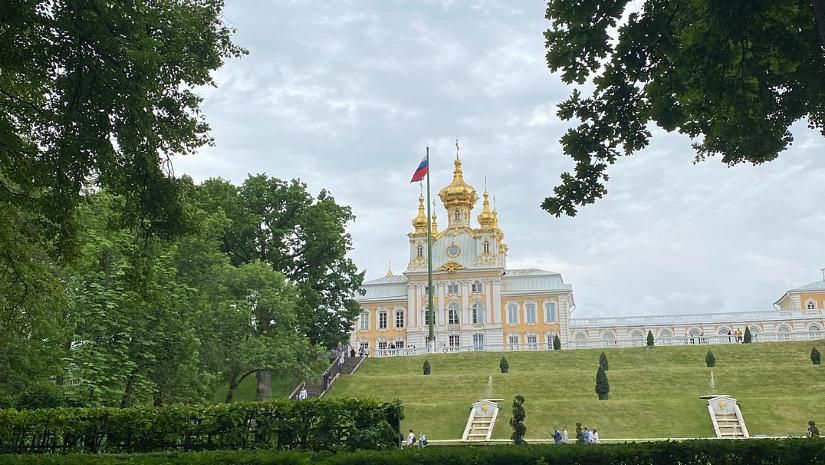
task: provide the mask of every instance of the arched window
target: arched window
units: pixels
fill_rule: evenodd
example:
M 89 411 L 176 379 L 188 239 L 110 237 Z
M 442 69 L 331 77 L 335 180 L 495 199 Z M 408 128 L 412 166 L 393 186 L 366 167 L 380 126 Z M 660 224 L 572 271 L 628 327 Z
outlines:
M 460 308 L 456 302 L 451 302 L 448 307 L 448 324 L 459 324 L 459 320 Z
M 602 347 L 611 347 L 616 345 L 616 338 L 615 334 L 611 331 L 607 331 L 603 333 L 601 337 L 602 341 Z
M 822 327 L 820 325 L 813 323 L 815 324 L 811 324 L 808 328 L 808 333 L 809 339 L 816 340 L 814 339 L 819 339 L 823 337 Z
M 643 332 L 638 329 L 634 329 L 630 334 L 631 341 L 633 346 L 641 346 L 645 344 L 645 336 Z
M 661 329 L 656 340 L 657 345 L 660 341 L 662 345 L 672 344 L 673 335 L 671 331 L 667 329 Z
M 419 244 L 417 247 L 417 256 L 419 257 L 423 257 L 423 245 Z
M 454 215 L 454 219 L 457 221 L 461 219 L 461 214 L 460 210 L 455 210 Z
M 483 253 L 487 254 L 490 253 L 490 245 L 489 241 L 485 240 L 483 243 Z
M 780 340 L 790 340 L 790 335 L 791 331 L 790 328 L 784 325 L 780 325 L 777 329 L 777 339 Z
M 479 302 L 475 302 L 472 306 L 472 324 L 480 324 L 484 323 L 484 306 Z
M 816 309 L 816 301 L 815 301 L 812 299 L 808 299 L 806 303 L 806 307 L 808 310 L 812 310 Z

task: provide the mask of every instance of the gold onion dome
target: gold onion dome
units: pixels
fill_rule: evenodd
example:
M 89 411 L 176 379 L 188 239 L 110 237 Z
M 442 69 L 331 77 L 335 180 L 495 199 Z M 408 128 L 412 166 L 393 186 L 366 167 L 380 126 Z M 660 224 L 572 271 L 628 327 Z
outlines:
M 425 211 L 424 200 L 423 195 L 419 197 L 418 215 L 412 220 L 412 225 L 415 229 L 415 233 L 426 233 L 427 229 L 427 217 Z
M 483 194 L 483 208 L 481 213 L 477 217 L 479 223 L 481 227 L 487 229 L 491 229 L 497 226 L 497 218 L 490 209 L 489 196 L 488 192 L 486 190 Z
M 439 195 L 445 207 L 448 208 L 455 206 L 465 206 L 472 209 L 478 199 L 475 189 L 464 181 L 461 160 L 457 156 L 454 162 L 455 167 L 453 180 L 450 184 L 440 190 Z

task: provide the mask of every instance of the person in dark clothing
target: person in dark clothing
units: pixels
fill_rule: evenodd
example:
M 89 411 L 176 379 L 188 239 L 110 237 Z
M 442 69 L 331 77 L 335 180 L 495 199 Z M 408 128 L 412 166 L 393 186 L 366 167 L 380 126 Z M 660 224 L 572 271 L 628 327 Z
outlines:
M 325 370 L 323 374 L 323 384 L 324 390 L 328 389 L 330 383 L 331 375 L 329 371 L 330 370 Z
M 819 437 L 820 433 L 815 421 L 812 420 L 808 422 L 809 428 L 808 426 L 807 435 L 809 437 Z
M 352 348 L 350 350 L 350 357 L 353 358 L 354 358 L 356 353 L 355 354 L 355 350 L 356 349 Z

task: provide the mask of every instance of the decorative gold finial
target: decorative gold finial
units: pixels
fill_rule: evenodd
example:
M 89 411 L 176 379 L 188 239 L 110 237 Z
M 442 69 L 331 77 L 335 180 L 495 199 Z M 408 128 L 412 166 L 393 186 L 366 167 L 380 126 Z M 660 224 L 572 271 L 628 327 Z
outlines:
M 436 203 L 437 202 L 433 201 L 432 219 L 431 224 L 432 232 L 433 236 L 439 235 L 438 234 L 438 229 L 436 211 Z
M 393 275 L 393 273 L 391 267 L 391 261 L 388 261 L 388 269 L 386 274 L 385 277 L 392 277 Z
M 460 150 L 459 141 L 460 140 L 456 139 L 456 159 L 458 159 L 460 158 L 459 155 Z

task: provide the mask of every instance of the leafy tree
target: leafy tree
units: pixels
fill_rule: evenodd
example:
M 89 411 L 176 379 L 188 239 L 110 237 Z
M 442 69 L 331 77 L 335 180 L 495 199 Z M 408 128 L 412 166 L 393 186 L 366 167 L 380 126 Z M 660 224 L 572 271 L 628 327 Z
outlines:
M 425 359 L 423 366 L 423 374 L 426 375 L 430 375 L 431 371 L 431 367 L 430 363 L 426 360 Z
M 527 443 L 524 438 L 527 432 L 527 428 L 524 422 L 526 415 L 523 405 L 525 401 L 524 397 L 520 395 L 516 395 L 513 402 L 513 414 L 510 420 L 510 424 L 513 431 L 511 437 L 511 439 L 515 445 L 526 445 Z
M 147 2 L 124 2 L 49 0 L 26 0 L 0 3 L 0 123 L 0 204 L 11 201 L 32 214 L 51 241 L 60 245 L 51 250 L 61 256 L 70 254 L 78 227 L 74 210 L 80 201 L 82 186 L 99 185 L 123 196 L 121 222 L 164 233 L 179 233 L 183 228 L 176 184 L 172 178 L 170 160 L 176 155 L 190 154 L 211 141 L 206 122 L 200 112 L 201 98 L 193 91 L 197 86 L 214 85 L 212 74 L 226 58 L 238 56 L 245 52 L 231 43 L 230 36 L 233 31 L 222 23 L 223 0 L 190 0 Z
M 597 371 L 596 378 L 595 391 L 598 395 L 599 400 L 607 400 L 609 395 L 610 388 L 606 372 L 602 366 L 599 366 Z
M 545 199 L 541 207 L 554 215 L 575 215 L 578 207 L 593 203 L 606 194 L 607 168 L 623 155 L 630 155 L 649 145 L 651 124 L 668 131 L 678 131 L 693 138 L 697 162 L 718 154 L 726 165 L 741 163 L 760 164 L 775 159 L 793 140 L 789 127 L 796 121 L 806 119 L 810 127 L 825 133 L 825 57 L 825 1 L 776 0 L 771 2 L 698 0 L 644 1 L 639 11 L 631 13 L 612 40 L 611 34 L 628 8 L 629 0 L 603 1 L 549 0 L 545 16 L 552 24 L 545 34 L 548 66 L 568 84 L 592 82 L 592 94 L 585 96 L 577 88 L 558 108 L 559 118 L 578 122 L 560 138 L 565 153 L 576 161 L 575 174 L 563 173 L 553 195 Z
M 599 359 L 599 367 L 603 369 L 604 371 L 608 371 L 609 367 L 608 360 L 605 353 L 603 352 L 602 352 Z
M 811 353 L 810 356 L 811 360 L 814 365 L 820 365 L 821 358 L 821 354 L 817 349 L 816 347 L 812 347 Z
M 654 347 L 654 337 L 651 330 L 649 330 L 648 333 L 646 340 L 646 343 L 647 347 L 651 348 Z
M 743 343 L 752 343 L 752 334 L 748 326 L 746 326 L 746 327 L 743 338 Z
M 554 337 L 553 342 L 553 350 L 561 350 L 561 342 L 559 337 L 557 333 Z
M 709 350 L 706 355 L 705 359 L 707 367 L 715 367 L 715 357 L 713 353 Z
M 508 373 L 509 371 L 509 364 L 506 358 L 502 357 L 499 365 L 501 373 Z

